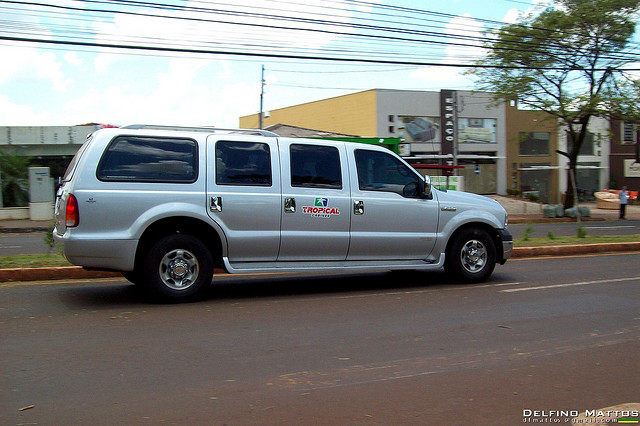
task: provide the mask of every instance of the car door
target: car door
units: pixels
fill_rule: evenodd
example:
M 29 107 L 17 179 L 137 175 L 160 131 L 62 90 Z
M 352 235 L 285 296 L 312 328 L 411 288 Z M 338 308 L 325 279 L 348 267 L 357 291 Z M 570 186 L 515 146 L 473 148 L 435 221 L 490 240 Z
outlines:
M 280 155 L 282 163 L 282 210 L 281 243 L 278 261 L 328 261 L 345 260 L 349 244 L 350 210 L 350 193 L 349 176 L 344 143 L 336 142 L 320 142 L 280 139 Z
M 435 245 L 438 225 L 438 204 L 436 200 L 422 198 L 419 193 L 421 176 L 411 167 L 391 152 L 369 148 L 350 147 L 349 153 L 352 164 L 357 166 L 351 170 L 353 209 L 351 227 L 351 239 L 348 260 L 414 260 L 427 258 Z
M 230 136 L 208 136 L 207 144 L 207 210 L 210 217 L 220 225 L 226 236 L 229 262 L 276 261 L 280 242 L 281 198 L 280 168 L 278 158 L 278 147 L 277 140 L 273 138 L 228 135 Z

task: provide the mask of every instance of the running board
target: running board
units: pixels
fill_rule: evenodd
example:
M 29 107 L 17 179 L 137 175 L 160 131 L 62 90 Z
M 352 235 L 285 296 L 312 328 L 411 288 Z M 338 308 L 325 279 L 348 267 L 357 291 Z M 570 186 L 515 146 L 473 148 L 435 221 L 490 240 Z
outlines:
M 412 260 L 376 261 L 337 261 L 315 262 L 237 262 L 231 263 L 227 257 L 223 258 L 224 265 L 227 272 L 231 274 L 241 273 L 274 272 L 292 272 L 315 271 L 319 272 L 324 270 L 335 271 L 358 271 L 381 270 L 433 270 L 441 268 L 444 264 L 445 254 L 441 253 L 438 261 Z

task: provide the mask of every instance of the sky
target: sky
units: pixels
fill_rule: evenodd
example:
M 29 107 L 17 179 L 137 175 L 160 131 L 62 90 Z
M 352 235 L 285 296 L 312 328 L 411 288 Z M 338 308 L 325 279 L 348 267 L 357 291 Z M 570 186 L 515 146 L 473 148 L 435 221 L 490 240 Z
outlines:
M 264 66 L 264 111 L 376 88 L 410 90 L 473 89 L 473 82 L 463 74 L 464 69 L 434 65 L 467 62 L 484 54 L 476 38 L 487 28 L 514 21 L 520 13 L 530 11 L 545 0 L 451 0 L 444 2 L 397 0 L 362 1 L 346 0 L 287 0 L 155 1 L 157 7 L 160 3 L 189 7 L 186 11 L 173 8 L 140 8 L 123 1 L 76 0 L 0 1 L 0 126 L 63 126 L 96 123 L 123 125 L 138 123 L 192 126 L 238 127 L 238 117 L 257 113 L 260 109 L 261 75 Z M 350 58 L 349 62 L 242 56 L 230 53 Z M 204 50 L 208 53 L 119 49 L 105 48 L 105 44 Z M 386 63 L 361 63 L 358 59 L 428 63 L 435 66 Z M 411 31 L 388 34 L 371 28 L 390 26 Z M 47 40 L 81 41 L 83 46 L 48 44 Z M 1 39 L 1 37 L 38 39 L 39 43 Z M 430 32 L 422 42 L 407 41 L 421 36 L 420 31 Z M 368 39 L 349 36 L 347 32 L 369 34 Z

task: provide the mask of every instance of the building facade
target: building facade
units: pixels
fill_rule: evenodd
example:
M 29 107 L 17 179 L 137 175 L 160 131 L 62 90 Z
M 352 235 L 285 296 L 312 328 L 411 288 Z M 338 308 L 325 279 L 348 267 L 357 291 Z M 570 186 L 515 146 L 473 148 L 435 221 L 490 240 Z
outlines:
M 571 143 L 567 130 L 559 127 L 557 119 L 544 112 L 519 109 L 516 101 L 495 102 L 492 93 L 444 90 L 438 92 L 373 89 L 366 91 L 288 107 L 272 111 L 264 119 L 264 125 L 284 124 L 368 137 L 390 137 L 403 139 L 401 154 L 411 163 L 419 167 L 433 167 L 437 164 L 462 166 L 454 172 L 463 177 L 465 191 L 483 194 L 521 194 L 546 203 L 560 204 L 569 185 L 568 160 L 555 151 L 567 151 Z M 610 177 L 609 155 L 610 137 L 617 141 L 611 149 L 611 176 L 618 182 L 632 188 L 640 175 L 640 165 L 632 162 L 634 146 L 631 141 L 639 138 L 640 124 L 621 123 L 613 124 L 610 131 L 607 120 L 592 118 L 586 139 L 580 153 L 576 177 L 580 198 L 584 200 L 592 199 L 594 193 L 608 186 Z M 259 125 L 258 113 L 240 118 L 240 127 L 253 128 Z M 433 176 L 446 173 L 436 168 L 430 168 L 427 172 Z
M 640 124 L 628 121 L 612 120 L 610 125 L 611 129 L 611 141 L 609 161 L 610 171 L 610 176 L 609 189 L 620 189 L 623 185 L 636 191 L 640 189 L 640 154 L 639 150 L 640 132 Z
M 608 188 L 609 182 L 609 164 L 611 140 L 611 133 L 608 119 L 594 117 L 590 120 L 586 136 L 578 156 L 576 174 L 575 178 L 579 199 L 585 201 L 590 201 L 594 199 L 594 193 Z M 569 188 L 568 159 L 563 156 L 558 156 L 558 162 L 560 166 L 559 186 L 563 193 Z M 569 151 L 572 143 L 570 135 L 566 128 L 560 127 L 558 131 L 558 149 L 565 152 Z
M 556 119 L 548 114 L 538 111 L 522 110 L 518 108 L 517 101 L 513 100 L 505 104 L 506 111 L 507 175 L 507 194 L 530 196 L 534 199 L 539 199 L 546 203 L 560 203 L 559 186 L 558 156 L 555 152 L 558 146 L 558 128 Z
M 279 123 L 367 137 L 396 137 L 404 139 L 406 145 L 401 154 L 414 163 L 426 165 L 445 164 L 463 166 L 456 173 L 465 177 L 465 187 L 467 191 L 486 194 L 497 193 L 506 193 L 506 120 L 504 104 L 492 105 L 492 94 L 467 91 L 445 90 L 438 92 L 375 89 L 270 111 L 263 121 L 265 127 Z M 240 117 L 239 126 L 245 128 L 258 127 L 259 114 Z M 432 169 L 433 174 L 439 174 L 440 170 Z

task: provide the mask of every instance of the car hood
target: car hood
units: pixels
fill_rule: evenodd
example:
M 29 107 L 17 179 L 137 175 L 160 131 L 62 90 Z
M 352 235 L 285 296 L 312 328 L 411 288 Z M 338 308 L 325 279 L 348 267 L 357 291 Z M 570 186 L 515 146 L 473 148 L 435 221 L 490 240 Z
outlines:
M 500 224 L 506 227 L 507 214 L 505 209 L 496 201 L 488 197 L 472 193 L 457 191 L 446 191 L 435 189 L 441 210 L 450 207 L 456 208 L 459 213 L 469 210 L 481 210 L 493 215 Z

